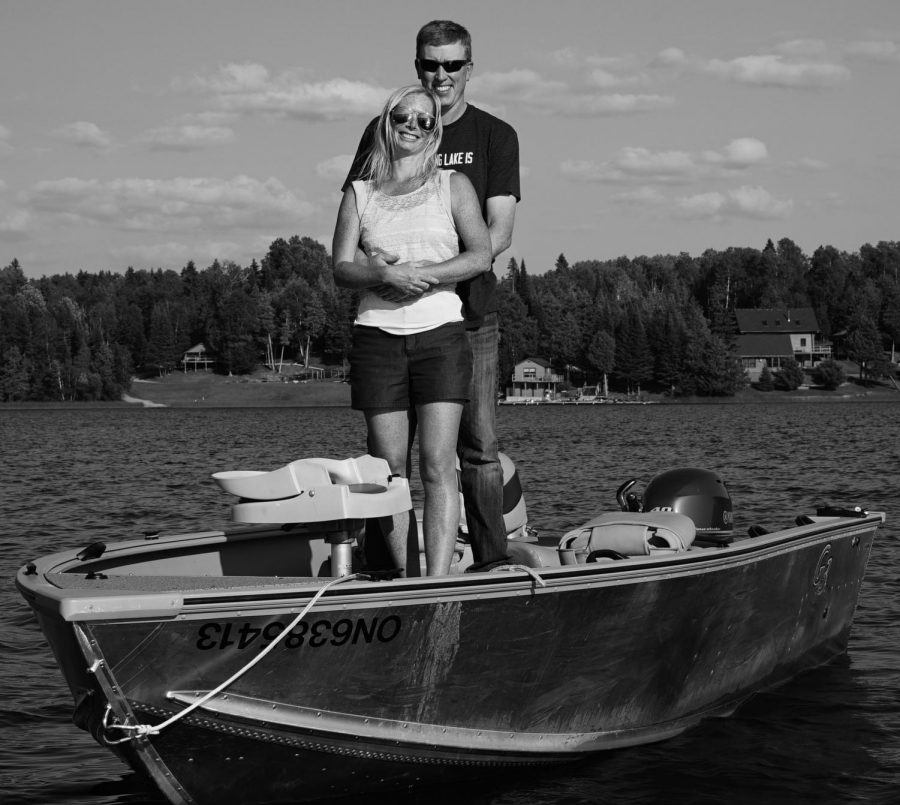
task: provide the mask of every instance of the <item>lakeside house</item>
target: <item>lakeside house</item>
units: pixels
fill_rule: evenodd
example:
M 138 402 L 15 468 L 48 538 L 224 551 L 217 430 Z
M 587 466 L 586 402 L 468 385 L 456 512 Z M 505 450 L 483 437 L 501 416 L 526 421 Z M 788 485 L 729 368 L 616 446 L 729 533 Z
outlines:
M 558 388 L 563 380 L 562 376 L 553 372 L 549 362 L 541 358 L 536 357 L 526 359 L 515 365 L 510 384 L 506 390 L 507 401 L 515 400 L 523 402 L 550 399 L 554 397 Z
M 780 369 L 788 359 L 793 359 L 807 369 L 832 356 L 831 344 L 823 339 L 813 309 L 806 307 L 791 310 L 779 309 L 735 309 L 738 331 L 736 345 L 737 353 L 751 382 L 756 382 L 765 366 L 772 370 Z
M 204 344 L 201 342 L 184 352 L 181 362 L 184 372 L 187 372 L 189 367 L 195 372 L 200 367 L 203 371 L 207 371 L 215 365 L 215 361 L 211 356 Z

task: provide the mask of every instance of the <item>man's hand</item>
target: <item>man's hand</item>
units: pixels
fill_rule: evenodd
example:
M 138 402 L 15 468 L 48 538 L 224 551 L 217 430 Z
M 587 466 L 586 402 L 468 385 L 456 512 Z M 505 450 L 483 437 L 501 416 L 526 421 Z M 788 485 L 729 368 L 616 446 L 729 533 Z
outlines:
M 385 276 L 386 282 L 372 289 L 384 300 L 395 303 L 421 296 L 440 283 L 438 278 L 423 270 L 428 263 L 417 261 L 406 263 L 397 263 L 398 255 L 381 252 L 373 252 L 367 258 L 370 266 L 391 266 L 392 270 Z

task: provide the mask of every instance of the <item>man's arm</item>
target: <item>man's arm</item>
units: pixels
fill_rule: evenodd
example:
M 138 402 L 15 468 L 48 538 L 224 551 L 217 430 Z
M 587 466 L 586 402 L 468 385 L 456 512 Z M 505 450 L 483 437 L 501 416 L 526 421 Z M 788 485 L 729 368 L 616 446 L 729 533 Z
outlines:
M 491 239 L 492 257 L 496 258 L 501 253 L 510 247 L 512 240 L 516 208 L 516 197 L 512 195 L 490 196 L 486 201 L 486 221 Z
M 356 289 L 365 289 L 387 284 L 404 296 L 417 296 L 427 291 L 440 281 L 414 262 L 391 266 L 382 260 L 357 262 L 359 238 L 359 224 L 353 187 L 345 191 L 338 214 L 332 245 L 332 254 L 334 278 L 338 286 Z

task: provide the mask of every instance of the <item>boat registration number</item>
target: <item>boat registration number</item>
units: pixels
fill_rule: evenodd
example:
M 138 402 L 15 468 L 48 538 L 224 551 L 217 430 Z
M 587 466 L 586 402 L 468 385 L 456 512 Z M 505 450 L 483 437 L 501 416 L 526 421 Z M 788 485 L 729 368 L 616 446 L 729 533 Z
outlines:
M 303 647 L 318 648 L 330 645 L 338 647 L 360 643 L 390 642 L 399 634 L 402 624 L 401 619 L 396 614 L 382 618 L 377 617 L 356 619 L 344 618 L 336 620 L 320 619 L 310 622 L 302 621 L 282 638 L 285 647 L 291 649 Z M 258 642 L 268 644 L 281 636 L 287 626 L 282 621 L 274 621 L 260 626 L 249 622 L 228 622 L 208 622 L 199 626 L 196 647 L 201 650 L 245 649 Z

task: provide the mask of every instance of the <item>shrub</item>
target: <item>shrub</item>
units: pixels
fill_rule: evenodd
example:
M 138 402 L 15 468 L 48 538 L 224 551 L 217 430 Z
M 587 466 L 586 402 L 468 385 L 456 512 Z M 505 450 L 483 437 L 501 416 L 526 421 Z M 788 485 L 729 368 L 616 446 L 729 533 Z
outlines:
M 829 390 L 835 390 L 846 381 L 846 375 L 841 365 L 832 359 L 828 359 L 819 363 L 813 370 L 812 374 L 815 383 Z
M 783 365 L 777 374 L 780 383 L 790 391 L 796 390 L 801 385 L 805 382 L 805 376 L 802 367 L 798 364 L 796 360 L 790 359 L 784 361 Z

